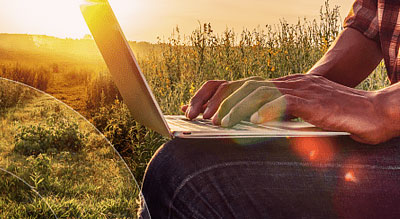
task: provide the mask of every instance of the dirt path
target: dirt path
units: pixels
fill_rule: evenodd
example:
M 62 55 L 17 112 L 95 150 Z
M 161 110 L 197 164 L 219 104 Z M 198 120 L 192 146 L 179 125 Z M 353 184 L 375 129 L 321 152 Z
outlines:
M 85 105 L 86 97 L 86 86 L 83 81 L 80 85 L 79 81 L 72 81 L 67 78 L 65 74 L 61 73 L 53 73 L 53 77 L 49 84 L 49 86 L 46 92 L 50 94 L 56 98 L 60 100 L 77 111 L 82 115 L 86 116 L 86 103 Z

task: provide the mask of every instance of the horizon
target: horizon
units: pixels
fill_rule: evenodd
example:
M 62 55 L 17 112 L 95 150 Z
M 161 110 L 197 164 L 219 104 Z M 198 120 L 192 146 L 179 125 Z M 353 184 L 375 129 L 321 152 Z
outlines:
M 298 1 L 294 0 L 270 1 L 250 0 L 251 4 L 237 0 L 221 0 L 217 2 L 210 0 L 194 1 L 172 0 L 166 3 L 161 0 L 110 0 L 111 5 L 119 21 L 126 36 L 129 41 L 156 43 L 158 38 L 168 38 L 176 27 L 179 27 L 181 35 L 188 35 L 202 23 L 210 23 L 217 34 L 229 28 L 239 32 L 245 29 L 253 29 L 267 25 L 278 24 L 281 19 L 285 19 L 289 23 L 294 24 L 300 19 L 306 18 L 308 20 L 319 19 L 319 8 L 324 5 L 325 0 L 316 0 Z M 81 39 L 90 33 L 79 10 L 79 1 L 63 0 L 56 1 L 52 0 L 18 0 L 12 1 L 0 0 L 0 19 L 4 22 L 0 22 L 0 33 L 9 34 L 17 34 L 40 35 L 65 39 Z M 353 0 L 329 0 L 330 7 L 339 6 L 342 21 L 351 8 Z

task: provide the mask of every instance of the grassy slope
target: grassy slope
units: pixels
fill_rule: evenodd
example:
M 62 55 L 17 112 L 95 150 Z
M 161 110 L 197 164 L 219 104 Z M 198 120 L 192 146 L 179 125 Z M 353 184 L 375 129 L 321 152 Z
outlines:
M 59 217 L 67 218 L 74 217 L 135 217 L 137 192 L 136 188 L 119 158 L 115 154 L 113 150 L 89 124 L 70 110 L 47 95 L 33 94 L 33 98 L 25 103 L 9 110 L 0 120 L 0 155 L 0 167 L 19 176 L 35 187 L 50 205 Z M 69 151 L 58 152 L 49 150 L 44 156 L 30 157 L 21 155 L 13 151 L 14 145 L 14 136 L 18 131 L 18 126 L 45 124 L 46 117 L 60 116 L 70 118 L 69 120 L 79 123 L 79 129 L 83 132 L 90 133 L 84 149 L 78 153 Z M 27 187 L 7 173 L 0 171 L 0 184 L 1 190 L 0 195 L 0 217 L 15 217 L 19 218 L 32 217 L 50 217 L 51 213 L 42 200 Z

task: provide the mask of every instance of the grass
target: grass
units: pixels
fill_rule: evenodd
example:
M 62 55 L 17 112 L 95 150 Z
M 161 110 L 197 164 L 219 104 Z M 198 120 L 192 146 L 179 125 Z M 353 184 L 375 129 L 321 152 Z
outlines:
M 39 198 L 31 189 L 4 171 L 0 184 L 4 188 L 0 194 L 0 217 L 44 217 L 51 216 L 51 211 L 44 201 L 47 201 L 56 213 L 65 217 L 134 217 L 137 209 L 137 189 L 130 186 L 127 171 L 113 151 L 91 126 L 61 105 L 53 102 L 36 93 L 0 80 L 0 156 L 0 167 L 16 174 L 25 180 L 43 195 L 44 199 Z M 164 113 L 169 114 L 180 114 L 180 106 L 188 102 L 193 94 L 206 80 L 217 79 L 233 80 L 253 76 L 259 76 L 269 79 L 296 73 L 306 73 L 312 66 L 327 50 L 341 30 L 340 16 L 337 7 L 330 7 L 328 0 L 321 8 L 319 20 L 299 19 L 298 23 L 289 24 L 283 19 L 277 25 L 268 25 L 251 30 L 245 29 L 238 33 L 230 29 L 216 34 L 211 24 L 207 23 L 200 24 L 189 36 L 182 36 L 177 26 L 170 37 L 155 44 L 130 42 L 140 65 Z M 70 40 L 48 39 L 42 36 L 39 41 L 45 43 L 37 49 L 33 44 L 31 50 L 44 56 L 46 61 L 39 62 L 37 57 L 26 51 L 13 51 L 12 56 L 1 54 L 2 44 L 0 47 L 0 76 L 20 81 L 50 93 L 87 117 L 104 135 L 111 142 L 128 164 L 136 179 L 140 184 L 147 164 L 156 149 L 168 140 L 139 124 L 132 118 L 112 80 L 92 40 Z M 376 69 L 357 89 L 372 90 L 380 89 L 390 85 L 382 62 Z M 57 49 L 57 53 L 45 48 L 47 39 Z M 13 36 L 6 36 L 6 42 L 15 41 Z M 53 54 L 67 54 L 75 57 L 70 59 L 63 55 L 58 56 Z M 24 35 L 20 38 L 30 38 Z M 3 191 L 18 191 L 13 193 Z M 43 143 L 35 145 L 39 141 Z
M 0 77 L 1 77 L 21 82 L 44 91 L 47 89 L 49 81 L 50 72 L 49 68 L 48 68 L 41 66 L 37 67 L 23 66 L 18 63 L 10 65 L 11 64 L 4 64 L 0 65 Z
M 29 94 L 29 90 L 18 85 L 5 80 L 0 80 L 0 117 L 4 116 L 4 114 L 8 109 L 16 106 L 31 98 Z
M 124 163 L 104 138 L 87 122 L 73 111 L 46 95 L 31 90 L 33 98 L 24 101 L 24 103 L 17 106 L 8 108 L 8 112 L 0 120 L 0 124 L 9 124 L 2 128 L 0 155 L 0 218 L 53 218 L 53 211 L 60 218 L 134 218 L 138 207 L 137 200 L 139 190 Z M 14 86 L 13 82 L 5 81 L 1 87 Z M 29 186 L 20 181 L 25 181 Z M 19 179 L 11 174 L 17 175 Z

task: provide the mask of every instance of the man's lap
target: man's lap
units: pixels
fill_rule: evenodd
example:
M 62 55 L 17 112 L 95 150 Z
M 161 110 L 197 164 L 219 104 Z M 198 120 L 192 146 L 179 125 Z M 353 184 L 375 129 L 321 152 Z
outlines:
M 395 141 L 380 146 L 368 146 L 357 143 L 347 138 L 283 138 L 256 142 L 223 139 L 217 140 L 174 139 L 160 148 L 150 163 L 144 179 L 143 194 L 153 218 L 179 217 L 184 218 L 242 218 L 269 217 L 273 218 L 302 217 L 344 217 L 387 216 L 400 215 L 399 207 L 400 193 L 400 150 Z

